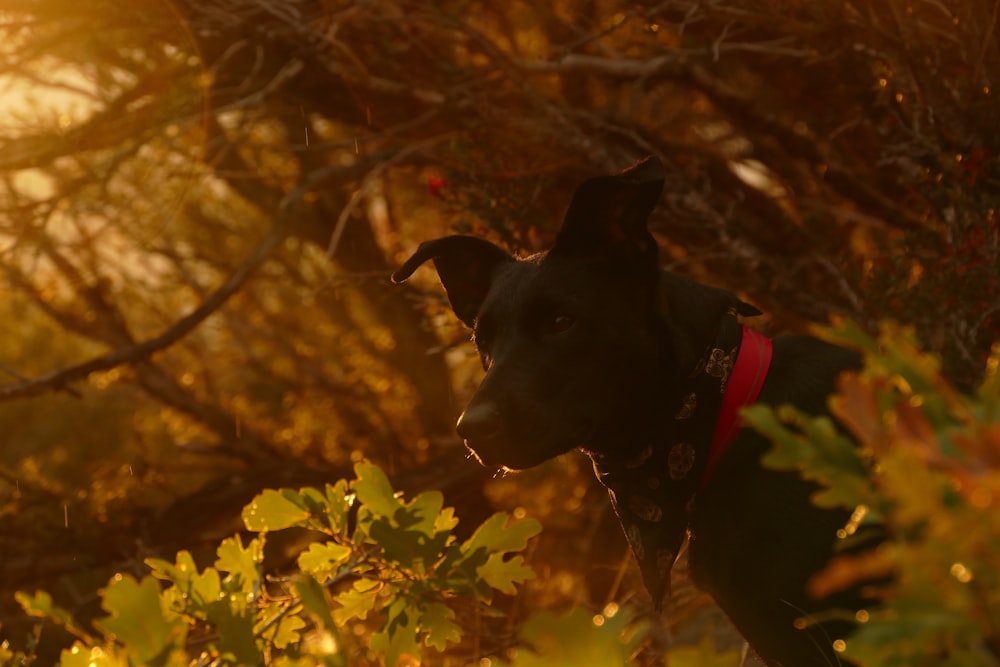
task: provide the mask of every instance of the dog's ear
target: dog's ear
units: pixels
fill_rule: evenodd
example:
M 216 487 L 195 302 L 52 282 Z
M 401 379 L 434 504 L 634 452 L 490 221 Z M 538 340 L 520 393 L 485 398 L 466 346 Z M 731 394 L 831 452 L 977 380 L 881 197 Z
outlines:
M 655 240 L 647 229 L 647 218 L 660 200 L 664 182 L 664 171 L 658 158 L 651 156 L 636 163 L 621 173 L 593 178 L 584 182 L 576 191 L 551 254 L 571 253 L 576 255 L 605 256 L 640 262 L 644 267 L 650 265 L 655 270 L 658 264 L 658 252 Z
M 472 329 L 479 310 L 489 291 L 494 271 L 500 265 L 515 261 L 511 255 L 493 243 L 470 236 L 454 235 L 422 243 L 415 252 L 390 278 L 395 284 L 407 280 L 419 266 L 428 260 L 432 260 L 455 313 L 461 321 Z

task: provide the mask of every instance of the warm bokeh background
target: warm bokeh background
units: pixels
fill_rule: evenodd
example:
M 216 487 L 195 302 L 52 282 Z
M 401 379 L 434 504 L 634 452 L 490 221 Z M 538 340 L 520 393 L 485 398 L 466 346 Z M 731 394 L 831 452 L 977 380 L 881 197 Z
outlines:
M 911 324 L 958 384 L 974 384 L 1000 327 L 1000 3 L 990 0 L 897 1 L 759 0 L 620 2 L 614 0 L 472 1 L 8 0 L 0 11 L 0 616 L 4 634 L 22 638 L 26 625 L 10 601 L 13 590 L 43 588 L 83 616 L 96 611 L 96 591 L 113 571 L 145 572 L 142 558 L 210 547 L 239 527 L 238 510 L 263 487 L 317 484 L 351 475 L 351 462 L 365 457 L 383 466 L 404 490 L 442 489 L 470 528 L 495 509 L 519 510 L 544 522 L 530 561 L 543 576 L 509 606 L 513 625 L 524 609 L 627 601 L 649 611 L 614 519 L 585 459 L 572 454 L 530 472 L 499 479 L 466 459 L 452 426 L 481 373 L 466 334 L 451 315 L 429 269 L 403 288 L 390 285 L 386 276 L 421 240 L 457 230 L 478 232 L 525 253 L 547 247 L 577 181 L 657 153 L 667 166 L 667 193 L 652 222 L 669 268 L 736 291 L 768 312 L 764 327 L 775 333 L 846 315 L 869 327 L 884 317 Z M 694 638 L 718 614 L 682 584 L 662 633 Z M 478 648 L 486 654 L 507 640 L 487 633 Z

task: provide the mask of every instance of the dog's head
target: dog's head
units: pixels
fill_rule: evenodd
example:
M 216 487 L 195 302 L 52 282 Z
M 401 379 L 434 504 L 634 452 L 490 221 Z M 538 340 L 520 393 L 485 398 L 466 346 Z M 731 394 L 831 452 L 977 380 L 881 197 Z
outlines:
M 459 433 L 483 464 L 517 469 L 530 467 L 574 448 L 605 448 L 627 443 L 630 427 L 647 409 L 660 362 L 661 321 L 658 312 L 658 249 L 646 223 L 664 187 L 662 167 L 655 158 L 646 158 L 620 174 L 589 179 L 576 191 L 552 250 L 520 260 L 492 243 L 469 236 L 451 236 L 423 243 L 392 277 L 394 282 L 404 281 L 426 260 L 433 260 L 454 312 L 472 331 L 487 375 L 457 424 Z

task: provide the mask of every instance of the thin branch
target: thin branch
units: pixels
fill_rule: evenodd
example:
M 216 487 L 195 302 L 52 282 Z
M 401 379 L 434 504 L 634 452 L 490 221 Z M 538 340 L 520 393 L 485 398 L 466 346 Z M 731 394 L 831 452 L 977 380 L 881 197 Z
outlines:
M 986 31 L 978 57 L 975 64 L 971 81 L 977 84 L 981 83 L 981 79 L 983 68 L 990 45 L 995 44 L 994 40 L 994 36 L 1000 16 L 1000 0 L 995 0 L 990 21 Z
M 203 321 L 216 311 L 241 288 L 286 236 L 290 209 L 301 200 L 302 195 L 325 177 L 325 171 L 320 171 L 304 181 L 284 199 L 279 208 L 275 225 L 254 250 L 217 290 L 207 297 L 199 306 L 156 337 L 134 344 L 121 347 L 109 353 L 74 366 L 26 381 L 0 386 L 0 400 L 34 396 L 51 390 L 64 389 L 68 383 L 82 380 L 94 373 L 108 370 L 119 366 L 144 360 L 175 343 L 192 331 Z
M 285 225 L 279 222 L 248 258 L 233 272 L 225 282 L 198 307 L 158 336 L 133 345 L 129 345 L 83 363 L 24 382 L 0 386 L 0 400 L 33 396 L 55 389 L 62 389 L 69 383 L 82 380 L 94 373 L 146 359 L 155 353 L 175 343 L 193 330 L 237 292 L 285 236 Z
M 529 73 L 554 73 L 581 72 L 621 79 L 643 81 L 650 86 L 663 77 L 691 85 L 708 97 L 720 110 L 742 126 L 769 135 L 779 142 L 793 156 L 826 166 L 826 182 L 846 196 L 875 212 L 888 224 L 901 229 L 925 229 L 928 225 L 917 216 L 854 175 L 849 167 L 838 163 L 832 156 L 824 154 L 817 139 L 804 124 L 792 126 L 757 103 L 755 99 L 709 73 L 703 66 L 689 63 L 671 54 L 643 60 L 630 58 L 614 59 L 577 54 L 572 54 L 558 61 L 518 61 L 517 66 Z
M 450 134 L 445 134 L 404 147 L 391 157 L 377 164 L 365 177 L 362 183 L 353 193 L 339 215 L 334 227 L 327 250 L 327 257 L 334 258 L 347 222 L 360 203 L 363 197 L 368 194 L 375 180 L 389 167 L 451 136 Z

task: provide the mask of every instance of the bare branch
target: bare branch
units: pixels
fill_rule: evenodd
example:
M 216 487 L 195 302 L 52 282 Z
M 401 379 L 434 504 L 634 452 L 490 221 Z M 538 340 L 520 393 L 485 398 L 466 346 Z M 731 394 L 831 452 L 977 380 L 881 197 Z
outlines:
M 170 346 L 194 330 L 197 326 L 218 309 L 241 288 L 286 236 L 289 212 L 307 190 L 321 180 L 313 176 L 286 197 L 280 208 L 275 225 L 268 234 L 217 290 L 207 297 L 199 306 L 156 337 L 134 344 L 125 346 L 86 362 L 27 381 L 0 386 L 0 400 L 34 396 L 52 390 L 65 388 L 67 384 L 85 379 L 92 374 L 126 364 L 145 360 L 158 351 Z

